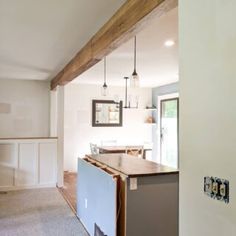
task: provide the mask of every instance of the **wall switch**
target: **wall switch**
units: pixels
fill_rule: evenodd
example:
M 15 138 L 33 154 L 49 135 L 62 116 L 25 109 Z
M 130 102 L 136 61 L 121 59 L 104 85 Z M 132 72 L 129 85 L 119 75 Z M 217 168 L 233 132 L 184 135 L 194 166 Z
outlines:
M 85 199 L 85 206 L 86 210 L 88 206 L 88 202 L 86 197 Z
M 225 203 L 229 203 L 229 181 L 227 180 L 216 177 L 204 177 L 204 190 L 205 194 L 214 199 L 221 200 L 219 201 L 224 201 Z
M 205 177 L 204 180 L 204 191 L 207 195 L 211 196 L 212 192 L 212 181 L 211 177 Z
M 130 190 L 137 190 L 137 178 L 130 178 Z
M 225 203 L 229 203 L 229 181 L 227 180 L 221 179 L 221 183 L 219 187 L 219 193 L 218 200 L 224 201 Z
M 225 184 L 221 184 L 220 187 L 220 193 L 221 197 L 225 197 L 226 195 L 226 185 Z
M 212 193 L 215 195 L 217 195 L 219 191 L 218 190 L 218 186 L 219 188 L 218 182 L 213 182 L 212 185 Z

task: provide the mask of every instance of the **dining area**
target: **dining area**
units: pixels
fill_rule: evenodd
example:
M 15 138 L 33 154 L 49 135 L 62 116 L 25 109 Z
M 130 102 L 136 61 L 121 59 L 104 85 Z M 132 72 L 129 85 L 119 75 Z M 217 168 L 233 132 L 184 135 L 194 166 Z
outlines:
M 123 110 L 124 110 L 122 101 L 117 102 L 108 100 L 92 100 L 92 127 L 121 127 L 123 124 Z M 150 141 L 149 143 L 135 144 L 130 140 L 126 143 L 120 143 L 115 139 L 109 139 L 107 140 L 101 140 L 100 144 L 90 143 L 90 148 L 91 154 L 98 154 L 119 153 L 123 153 L 142 158 L 146 159 L 148 151 L 152 151 L 152 144 Z
M 125 104 L 124 93 L 124 87 L 109 86 L 109 93 L 106 97 L 100 96 L 100 85 L 74 84 L 68 84 L 65 88 L 65 106 L 64 121 L 65 125 L 64 134 L 64 171 L 77 172 L 77 157 L 83 158 L 86 154 L 97 153 L 129 153 L 133 152 L 137 155 L 138 150 L 138 156 L 148 160 L 153 160 L 153 149 L 157 143 L 153 143 L 153 134 L 157 127 L 156 123 L 148 123 L 147 119 L 156 115 L 157 109 L 148 109 L 145 107 L 152 107 L 152 88 L 139 88 L 128 92 L 131 100 L 131 108 L 124 108 Z M 138 107 L 134 108 L 134 100 L 138 93 L 139 99 Z
M 91 154 L 95 155 L 98 154 L 104 154 L 121 153 L 130 155 L 134 157 L 138 157 L 144 159 L 146 159 L 147 155 L 147 152 L 151 152 L 152 151 L 151 144 L 141 145 L 117 145 L 116 139 L 105 143 L 105 145 L 98 146 L 98 145 L 91 143 L 90 142 L 90 146 Z

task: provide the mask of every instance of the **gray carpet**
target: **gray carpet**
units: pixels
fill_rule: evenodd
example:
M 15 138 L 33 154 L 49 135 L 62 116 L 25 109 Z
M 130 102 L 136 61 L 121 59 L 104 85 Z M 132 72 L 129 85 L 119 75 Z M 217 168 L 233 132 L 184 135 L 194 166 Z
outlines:
M 88 236 L 82 225 L 73 213 L 61 195 L 56 188 L 45 188 L 43 189 L 39 189 L 15 191 L 8 192 L 7 194 L 0 194 L 0 236 L 76 236 Z

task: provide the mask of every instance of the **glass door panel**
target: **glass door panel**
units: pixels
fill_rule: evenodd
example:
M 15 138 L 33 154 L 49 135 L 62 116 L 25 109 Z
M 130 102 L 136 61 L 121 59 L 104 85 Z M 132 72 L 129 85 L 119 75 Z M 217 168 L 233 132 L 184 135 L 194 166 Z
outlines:
M 160 141 L 161 139 L 160 146 L 161 164 L 172 167 L 177 168 L 178 168 L 178 98 L 175 98 L 171 99 L 161 100 L 161 111 L 160 132 Z

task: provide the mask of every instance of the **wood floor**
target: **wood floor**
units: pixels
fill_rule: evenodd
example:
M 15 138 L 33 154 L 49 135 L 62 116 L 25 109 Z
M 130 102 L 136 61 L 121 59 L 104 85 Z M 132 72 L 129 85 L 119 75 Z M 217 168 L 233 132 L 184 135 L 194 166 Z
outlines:
M 72 172 L 64 172 L 64 187 L 59 189 L 65 199 L 66 200 L 73 211 L 75 214 L 76 212 L 76 184 L 77 174 Z

